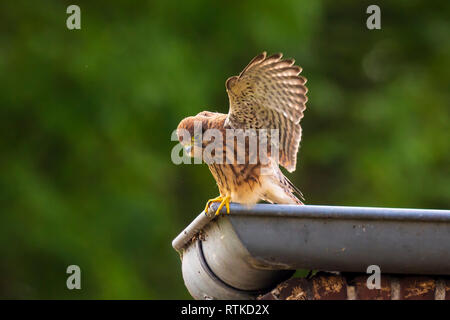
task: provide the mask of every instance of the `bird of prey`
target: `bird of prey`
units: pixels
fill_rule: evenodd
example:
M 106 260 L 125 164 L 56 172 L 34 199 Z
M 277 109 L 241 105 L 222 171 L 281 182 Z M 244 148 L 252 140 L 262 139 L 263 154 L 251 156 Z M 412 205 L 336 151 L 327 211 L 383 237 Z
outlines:
M 209 168 L 218 185 L 220 196 L 208 201 L 205 208 L 206 215 L 211 204 L 215 202 L 221 202 L 215 214 L 218 215 L 224 206 L 229 214 L 229 203 L 234 202 L 250 206 L 262 200 L 272 203 L 285 204 L 302 204 L 298 197 L 303 198 L 301 192 L 285 177 L 279 167 L 279 164 L 292 173 L 296 168 L 296 159 L 302 132 L 299 122 L 303 117 L 307 99 L 306 79 L 299 75 L 302 69 L 294 64 L 294 59 L 282 59 L 281 53 L 270 56 L 263 52 L 252 60 L 239 75 L 228 78 L 225 84 L 229 100 L 229 114 L 205 111 L 194 116 L 183 119 L 178 126 L 177 131 L 178 139 L 191 157 L 195 155 L 195 150 L 204 151 L 214 139 L 207 140 L 195 133 L 195 123 L 199 124 L 201 135 L 211 128 L 219 131 L 224 141 L 218 159 L 225 160 L 229 158 L 231 151 L 235 155 L 240 152 L 245 155 L 244 163 L 221 161 L 211 161 L 207 162 Z M 276 157 L 272 149 L 268 152 L 266 162 L 257 154 L 256 162 L 250 163 L 249 147 L 226 138 L 226 131 L 239 129 L 261 131 L 278 130 Z M 188 132 L 187 139 L 182 132 Z M 272 137 L 269 133 L 267 138 L 271 141 Z M 250 137 L 246 137 L 246 143 Z

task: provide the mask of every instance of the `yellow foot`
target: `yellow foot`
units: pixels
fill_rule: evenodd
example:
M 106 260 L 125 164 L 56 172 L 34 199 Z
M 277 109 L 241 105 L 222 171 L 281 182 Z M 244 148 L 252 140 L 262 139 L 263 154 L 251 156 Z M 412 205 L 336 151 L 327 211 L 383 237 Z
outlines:
M 208 210 L 212 203 L 216 202 L 220 202 L 220 204 L 215 214 L 216 216 L 219 215 L 220 211 L 223 207 L 225 204 L 227 213 L 228 214 L 230 213 L 230 209 L 229 205 L 230 201 L 230 196 L 218 196 L 218 197 L 208 200 L 208 201 L 204 210 L 206 215 L 208 215 Z

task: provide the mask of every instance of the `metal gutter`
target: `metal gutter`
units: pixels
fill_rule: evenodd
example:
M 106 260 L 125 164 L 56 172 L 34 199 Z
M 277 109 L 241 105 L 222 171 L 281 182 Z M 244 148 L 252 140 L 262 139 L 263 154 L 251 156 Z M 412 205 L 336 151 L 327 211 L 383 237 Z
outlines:
M 333 271 L 366 272 L 368 265 L 378 265 L 383 273 L 450 275 L 450 210 L 437 210 L 325 206 L 303 205 L 281 205 L 259 204 L 249 208 L 234 204 L 230 204 L 231 214 L 210 218 L 202 212 L 171 244 L 181 254 L 183 275 L 187 288 L 193 297 L 199 299 L 252 299 L 259 293 L 266 291 L 291 275 L 294 269 L 313 269 Z M 218 207 L 213 205 L 209 211 L 213 212 Z

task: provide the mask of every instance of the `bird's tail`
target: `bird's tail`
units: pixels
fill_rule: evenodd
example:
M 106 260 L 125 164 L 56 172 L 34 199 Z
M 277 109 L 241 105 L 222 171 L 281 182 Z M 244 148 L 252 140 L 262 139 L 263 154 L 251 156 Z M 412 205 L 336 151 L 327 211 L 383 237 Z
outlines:
M 283 184 L 286 186 L 289 191 L 288 194 L 296 204 L 303 205 L 303 202 L 299 199 L 305 200 L 303 195 L 301 191 L 285 176 L 280 172 L 281 174 Z
M 262 199 L 271 203 L 284 204 L 293 204 L 304 205 L 300 199 L 304 200 L 303 196 L 300 190 L 286 177 L 284 175 L 278 167 L 277 167 L 271 175 L 265 176 L 268 178 L 263 185 L 265 185 L 265 189 L 263 194 L 261 197 Z

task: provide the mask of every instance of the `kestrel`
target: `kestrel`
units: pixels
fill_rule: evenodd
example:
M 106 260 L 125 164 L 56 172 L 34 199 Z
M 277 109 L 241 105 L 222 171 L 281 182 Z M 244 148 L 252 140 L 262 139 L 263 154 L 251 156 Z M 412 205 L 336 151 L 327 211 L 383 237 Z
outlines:
M 281 52 L 268 57 L 265 51 L 252 60 L 239 75 L 228 78 L 225 84 L 229 100 L 229 114 L 204 111 L 194 116 L 183 119 L 177 127 L 178 139 L 191 157 L 195 155 L 195 150 L 204 151 L 213 140 L 204 139 L 195 132 L 195 123 L 199 124 L 201 135 L 209 129 L 215 129 L 220 132 L 223 143 L 220 150 L 219 161 L 209 161 L 208 166 L 218 185 L 220 196 L 207 202 L 205 210 L 206 215 L 212 202 L 220 202 L 216 216 L 225 205 L 228 214 L 230 201 L 246 205 L 252 205 L 262 200 L 272 203 L 285 204 L 303 204 L 296 195 L 302 198 L 301 192 L 285 177 L 280 169 L 279 164 L 292 173 L 296 168 L 296 159 L 302 132 L 299 122 L 303 117 L 307 99 L 306 79 L 299 75 L 302 69 L 294 64 L 296 60 L 290 59 L 282 60 Z M 226 138 L 226 131 L 239 129 L 253 129 L 260 140 L 261 129 L 278 130 L 277 155 L 271 147 L 264 162 L 259 154 L 253 164 L 249 160 L 251 156 L 248 142 L 250 138 L 246 138 L 245 145 Z M 244 163 L 223 161 L 233 156 L 235 160 L 239 152 L 245 156 Z M 186 138 L 181 132 L 187 132 L 191 138 Z M 268 134 L 268 141 L 274 140 L 273 135 Z

